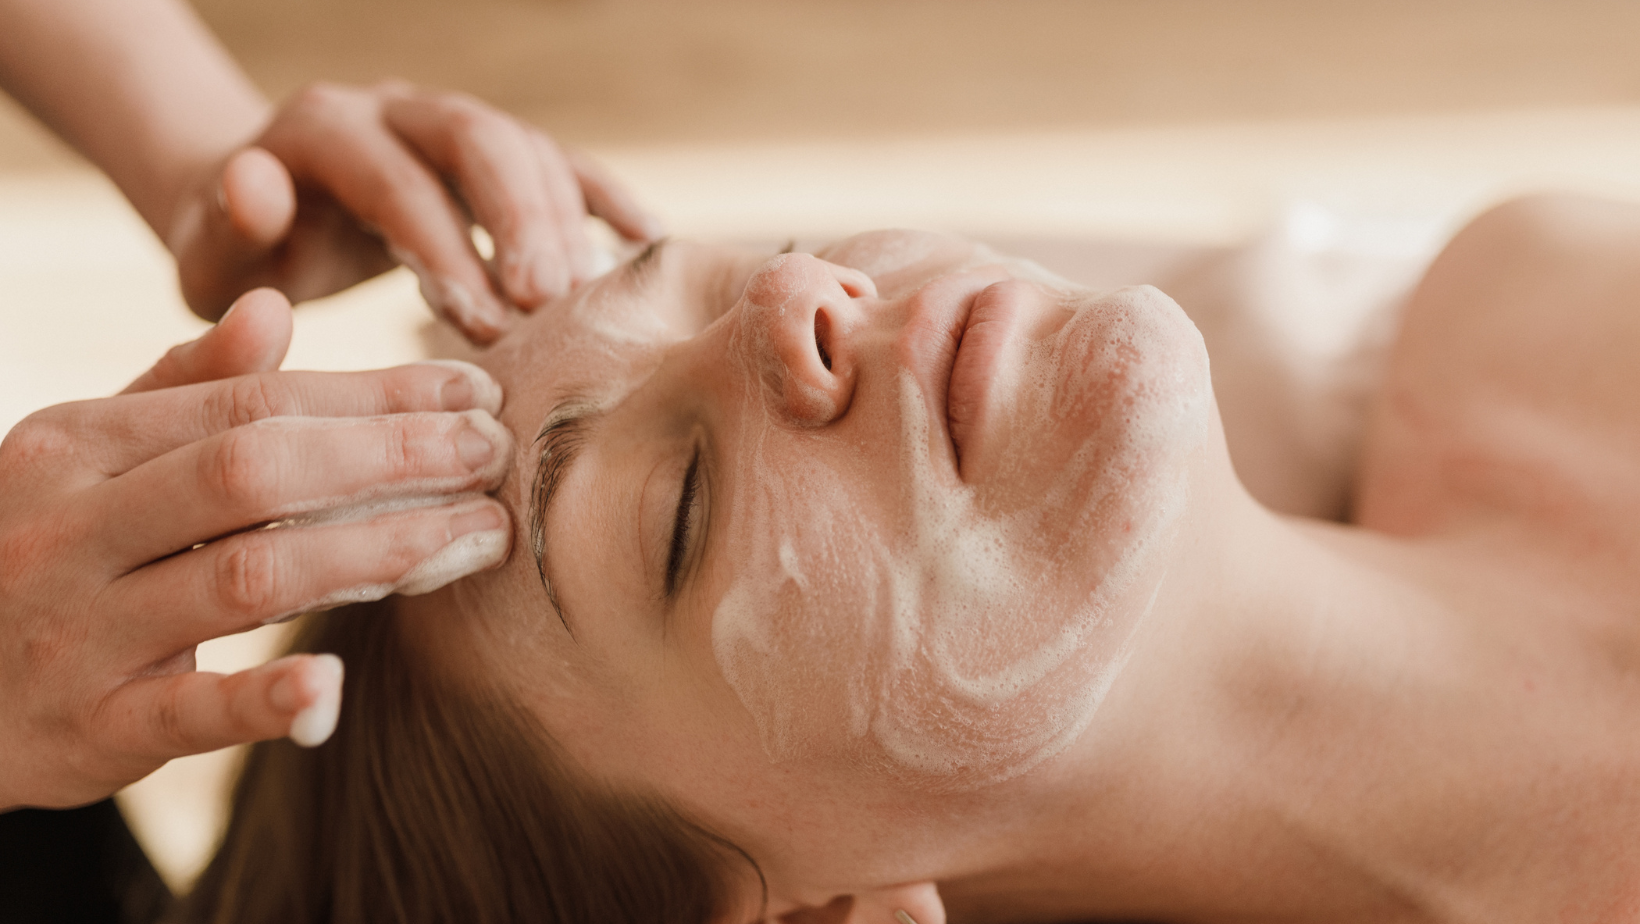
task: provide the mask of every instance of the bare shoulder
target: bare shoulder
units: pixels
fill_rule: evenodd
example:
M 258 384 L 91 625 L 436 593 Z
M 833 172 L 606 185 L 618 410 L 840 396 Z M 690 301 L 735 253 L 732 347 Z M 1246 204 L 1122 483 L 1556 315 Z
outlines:
M 1356 497 L 1357 519 L 1365 525 L 1410 536 L 1441 532 L 1481 518 L 1528 518 L 1547 528 L 1603 535 L 1600 545 L 1640 543 L 1640 415 L 1640 206 L 1569 196 L 1537 196 L 1508 202 L 1477 217 L 1442 251 L 1412 296 L 1366 439 Z

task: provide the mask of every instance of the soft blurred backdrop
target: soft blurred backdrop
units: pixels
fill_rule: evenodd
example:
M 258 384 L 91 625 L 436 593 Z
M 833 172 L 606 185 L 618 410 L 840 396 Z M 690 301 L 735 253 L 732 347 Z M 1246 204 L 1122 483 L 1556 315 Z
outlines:
M 884 225 L 918 225 L 1070 247 L 1092 240 L 1189 247 L 1226 244 L 1293 216 L 1324 234 L 1346 229 L 1358 246 L 1409 254 L 1428 249 L 1470 212 L 1510 192 L 1549 187 L 1640 197 L 1640 4 L 1618 0 L 828 0 L 278 0 L 195 0 L 200 13 L 272 98 L 315 80 L 366 82 L 389 76 L 472 92 L 605 159 L 681 236 L 810 239 Z M 202 329 L 180 306 L 164 252 L 111 188 L 15 107 L 0 99 L 0 431 L 44 404 L 113 392 L 169 345 Z M 417 357 L 422 316 L 413 281 L 402 271 L 302 311 L 291 366 L 358 369 Z M 232 756 L 177 762 L 121 798 L 172 885 L 184 886 L 208 852 L 221 816 L 218 792 Z M 201 660 L 227 669 L 260 658 L 272 641 L 261 633 L 208 646 Z

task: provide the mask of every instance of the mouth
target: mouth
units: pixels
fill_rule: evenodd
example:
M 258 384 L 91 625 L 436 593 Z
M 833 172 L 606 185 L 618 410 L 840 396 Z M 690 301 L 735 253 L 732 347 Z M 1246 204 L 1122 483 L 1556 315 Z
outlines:
M 958 334 L 958 346 L 953 359 L 946 390 L 946 422 L 957 463 L 958 475 L 964 479 L 965 464 L 985 451 L 984 434 L 988 432 L 989 418 L 994 414 L 991 390 L 997 377 L 998 367 L 1011 336 L 1018 328 L 1028 283 L 1010 279 L 986 287 L 974 297 Z
M 965 373 L 960 379 L 956 373 L 965 351 L 976 355 L 985 352 L 980 343 L 968 343 L 969 331 L 977 307 L 985 292 L 1006 277 L 1002 273 L 988 272 L 983 274 L 968 273 L 945 277 L 926 285 L 912 296 L 912 309 L 899 343 L 902 360 L 913 373 L 927 399 L 931 426 L 943 430 L 936 446 L 943 443 L 949 450 L 952 470 L 960 481 L 962 445 L 952 424 L 960 419 L 966 428 L 970 418 L 968 412 L 971 374 Z M 953 417 L 953 400 L 960 412 Z

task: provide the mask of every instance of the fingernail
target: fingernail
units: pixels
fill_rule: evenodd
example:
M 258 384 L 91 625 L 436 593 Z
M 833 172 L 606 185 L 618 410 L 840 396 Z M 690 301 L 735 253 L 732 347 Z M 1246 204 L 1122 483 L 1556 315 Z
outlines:
M 464 464 L 471 470 L 476 471 L 486 466 L 495 455 L 495 447 L 489 438 L 471 427 L 464 427 L 457 437 L 457 450 Z
M 456 373 L 454 377 L 441 386 L 439 396 L 442 409 L 450 411 L 481 409 L 493 415 L 500 412 L 503 402 L 502 390 L 494 378 L 481 368 L 470 363 L 457 360 L 426 360 L 416 364 L 441 367 Z
M 283 712 L 293 711 L 299 708 L 301 703 L 301 689 L 296 677 L 291 673 L 286 673 L 279 678 L 269 690 L 269 702 L 277 710 Z
M 464 410 L 473 406 L 474 390 L 471 382 L 464 374 L 445 383 L 440 390 L 440 405 L 445 410 Z
M 423 297 L 434 311 L 445 317 L 466 333 L 470 338 L 482 343 L 491 342 L 507 330 L 510 324 L 506 311 L 487 296 L 481 300 L 470 289 L 451 279 L 434 280 L 429 277 L 422 277 L 420 286 Z
M 304 747 L 316 747 L 328 739 L 334 731 L 338 722 L 343 676 L 343 664 L 340 658 L 332 654 L 319 654 L 314 659 L 314 668 L 308 673 L 311 683 L 310 690 L 316 686 L 317 698 L 296 714 L 287 736 L 295 743 Z
M 499 262 L 499 275 L 506 294 L 518 305 L 525 308 L 535 307 L 545 300 L 547 293 L 540 288 L 541 276 L 538 267 L 543 258 L 542 248 L 532 242 L 507 249 L 501 254 Z

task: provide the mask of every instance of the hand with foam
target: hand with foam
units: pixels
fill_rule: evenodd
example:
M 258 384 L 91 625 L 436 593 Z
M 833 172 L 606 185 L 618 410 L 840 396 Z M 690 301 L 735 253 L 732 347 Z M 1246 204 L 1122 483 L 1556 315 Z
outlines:
M 657 237 L 659 228 L 624 188 L 589 158 L 471 97 L 392 82 L 368 88 L 315 85 L 287 100 L 257 138 L 210 166 L 173 210 L 165 241 L 176 256 L 184 295 L 200 316 L 215 318 L 237 294 L 254 285 L 277 286 L 295 301 L 328 294 L 402 263 L 416 272 L 428 304 L 475 342 L 489 343 L 509 326 L 509 305 L 528 311 L 598 274 L 598 259 L 583 222 L 590 212 L 631 241 Z M 476 220 L 495 242 L 493 260 L 482 259 L 468 230 Z
M 0 444 L 0 785 L 0 810 L 21 805 L 68 806 L 100 799 L 174 757 L 287 734 L 304 746 L 322 743 L 336 723 L 342 664 L 332 655 L 295 655 L 229 676 L 195 671 L 196 644 L 311 609 L 400 592 L 421 592 L 504 560 L 513 534 L 506 509 L 483 493 L 498 486 L 513 456 L 509 434 L 490 416 L 500 408 L 501 392 L 487 373 L 463 363 L 429 363 L 350 374 L 277 373 L 290 337 L 290 305 L 275 292 L 257 291 L 243 297 L 215 330 L 174 350 L 120 396 L 47 408 L 17 425 Z

